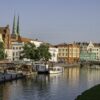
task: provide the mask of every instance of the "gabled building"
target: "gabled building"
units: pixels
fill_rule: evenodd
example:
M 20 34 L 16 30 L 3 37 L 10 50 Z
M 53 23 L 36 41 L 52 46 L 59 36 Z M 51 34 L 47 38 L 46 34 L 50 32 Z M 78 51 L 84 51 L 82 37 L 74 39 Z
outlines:
M 87 48 L 87 51 L 90 53 L 94 53 L 95 55 L 95 60 L 99 60 L 100 62 L 100 46 L 98 45 L 96 44 L 98 43 L 94 43 L 94 44 L 91 42 L 90 42 Z

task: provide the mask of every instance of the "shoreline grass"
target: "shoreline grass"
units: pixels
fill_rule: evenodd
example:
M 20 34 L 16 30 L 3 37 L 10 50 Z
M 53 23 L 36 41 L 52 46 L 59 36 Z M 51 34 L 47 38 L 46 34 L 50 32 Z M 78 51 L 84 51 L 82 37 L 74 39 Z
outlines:
M 77 96 L 78 97 L 74 100 L 100 100 L 100 84 L 97 85 L 83 92 L 81 95 Z

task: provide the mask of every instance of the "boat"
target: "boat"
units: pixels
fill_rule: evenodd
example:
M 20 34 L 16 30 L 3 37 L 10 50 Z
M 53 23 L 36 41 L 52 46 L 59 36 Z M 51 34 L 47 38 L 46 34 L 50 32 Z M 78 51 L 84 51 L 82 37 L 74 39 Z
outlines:
M 65 70 L 63 69 L 65 68 L 58 66 L 49 67 L 47 63 L 46 65 L 44 64 L 35 64 L 34 66 L 34 70 L 39 74 L 56 74 L 61 73 Z
M 59 66 L 55 66 L 49 69 L 49 71 L 50 74 L 55 74 L 62 73 L 64 70 L 64 68 Z
M 37 64 L 35 65 L 34 66 L 35 71 L 36 70 L 38 74 L 48 74 L 49 73 L 49 69 L 47 63 L 46 65 L 44 64 Z

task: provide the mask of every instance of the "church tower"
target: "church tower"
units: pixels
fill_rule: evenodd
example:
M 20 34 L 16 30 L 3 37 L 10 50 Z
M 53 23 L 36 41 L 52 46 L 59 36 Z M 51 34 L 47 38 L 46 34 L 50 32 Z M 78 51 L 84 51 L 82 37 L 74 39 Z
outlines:
M 17 35 L 20 36 L 20 30 L 19 21 L 19 17 L 18 15 L 17 26 Z
M 16 33 L 16 18 L 14 14 L 13 25 L 11 37 L 15 39 L 16 39 L 17 34 Z
M 18 39 L 20 36 L 20 30 L 19 21 L 19 17 L 18 15 L 17 24 L 16 22 L 16 18 L 14 14 L 13 24 L 12 33 L 11 35 L 12 39 L 18 40 Z

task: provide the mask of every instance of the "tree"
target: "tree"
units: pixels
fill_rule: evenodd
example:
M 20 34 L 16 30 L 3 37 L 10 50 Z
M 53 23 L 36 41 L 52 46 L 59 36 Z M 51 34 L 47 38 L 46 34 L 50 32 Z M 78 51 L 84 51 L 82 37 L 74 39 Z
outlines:
M 3 42 L 0 42 L 0 60 L 5 58 L 5 53 L 4 46 Z
M 20 56 L 21 60 L 23 58 L 32 59 L 36 59 L 35 55 L 37 54 L 35 54 L 36 50 L 36 46 L 32 43 L 28 42 L 30 43 L 26 43 L 23 47 L 23 51 L 21 53 L 21 58 Z
M 41 44 L 38 48 L 38 54 L 41 60 L 45 62 L 46 64 L 47 62 L 51 57 L 51 55 L 49 51 L 49 45 L 45 43 Z
M 51 57 L 51 54 L 49 52 L 49 45 L 47 44 L 41 44 L 37 49 L 36 46 L 32 43 L 26 43 L 23 47 L 23 51 L 21 53 L 21 58 L 20 56 L 21 60 L 23 58 L 32 59 L 36 61 L 42 60 L 42 62 L 43 60 L 46 64 L 47 62 Z

